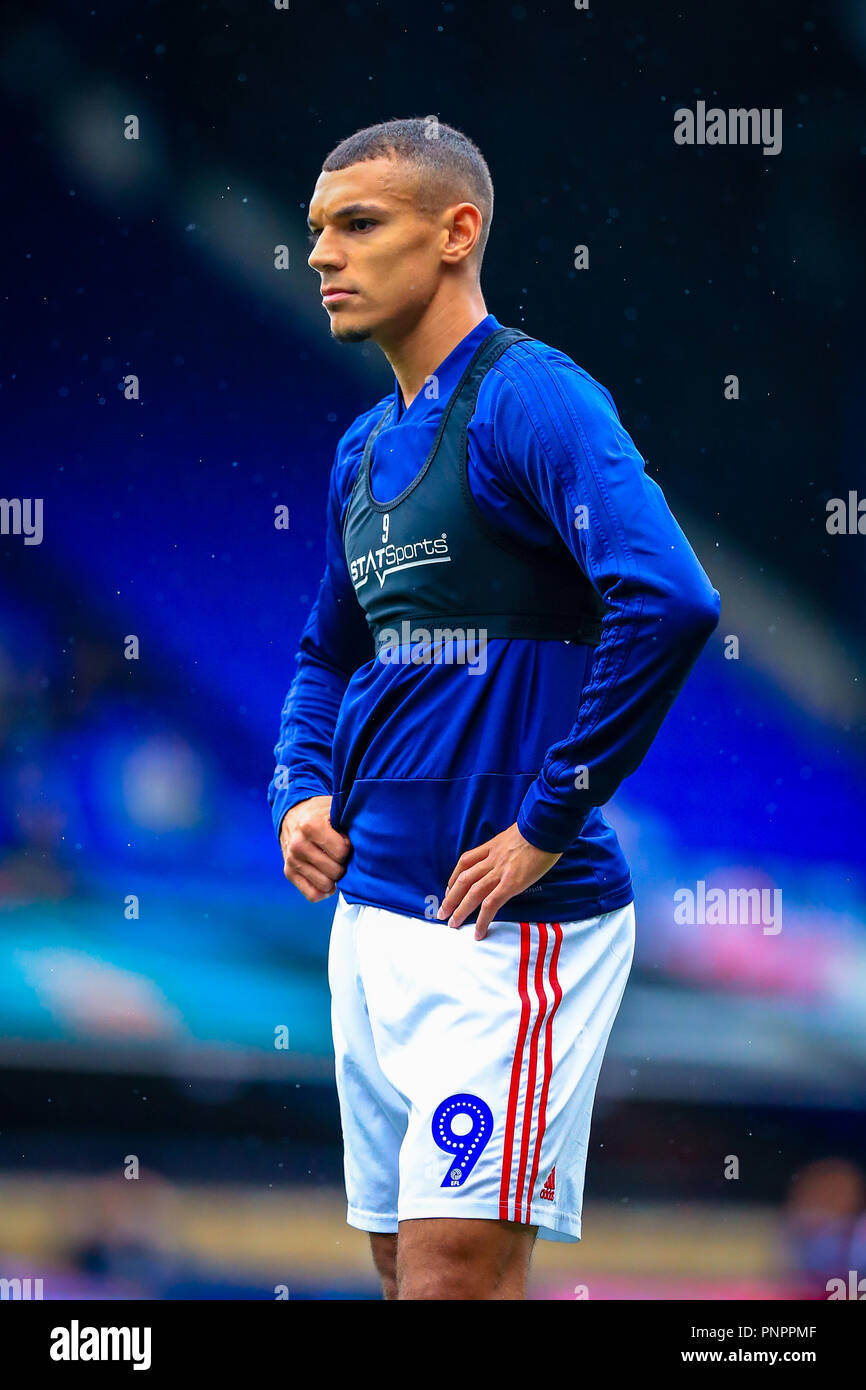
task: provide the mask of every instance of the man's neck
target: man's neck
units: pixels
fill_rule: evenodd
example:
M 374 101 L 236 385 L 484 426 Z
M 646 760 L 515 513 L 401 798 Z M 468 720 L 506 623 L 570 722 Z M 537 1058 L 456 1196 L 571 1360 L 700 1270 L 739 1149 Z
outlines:
M 488 314 L 479 286 L 472 292 L 440 304 L 433 302 L 420 320 L 407 335 L 398 342 L 380 345 L 393 370 L 400 389 L 405 408 L 409 407 L 428 379 L 451 352 Z

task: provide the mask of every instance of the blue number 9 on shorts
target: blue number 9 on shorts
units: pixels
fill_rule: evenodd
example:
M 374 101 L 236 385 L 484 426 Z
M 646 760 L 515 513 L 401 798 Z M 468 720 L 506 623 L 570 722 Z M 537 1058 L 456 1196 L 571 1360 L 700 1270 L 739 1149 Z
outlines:
M 439 1148 L 455 1156 L 458 1161 L 450 1165 L 440 1186 L 451 1188 L 460 1187 L 471 1172 L 491 1137 L 493 1128 L 492 1110 L 482 1099 L 472 1094 L 458 1093 L 443 1100 L 435 1110 L 432 1120 L 432 1137 Z M 458 1121 L 458 1129 L 453 1127 Z

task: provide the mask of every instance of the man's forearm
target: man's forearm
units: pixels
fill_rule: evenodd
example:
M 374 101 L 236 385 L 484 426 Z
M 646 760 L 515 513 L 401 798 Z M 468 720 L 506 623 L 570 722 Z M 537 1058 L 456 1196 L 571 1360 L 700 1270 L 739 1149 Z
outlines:
M 275 769 L 268 790 L 268 799 L 277 836 L 284 816 L 292 806 L 309 797 L 332 794 L 332 751 L 334 730 L 347 682 L 345 674 L 337 671 L 301 648 L 296 658 L 298 668 L 282 709 L 279 737 L 274 749 Z
M 532 845 L 550 852 L 563 852 L 574 841 L 592 807 L 605 805 L 625 778 L 633 773 L 646 755 L 664 719 L 719 619 L 719 597 L 695 562 L 688 591 L 657 608 L 651 601 L 624 605 L 622 612 L 605 618 L 603 637 L 598 648 L 575 725 L 566 738 L 549 750 L 539 777 L 528 789 L 517 820 L 518 829 Z M 619 663 L 608 658 L 618 647 L 625 655 Z

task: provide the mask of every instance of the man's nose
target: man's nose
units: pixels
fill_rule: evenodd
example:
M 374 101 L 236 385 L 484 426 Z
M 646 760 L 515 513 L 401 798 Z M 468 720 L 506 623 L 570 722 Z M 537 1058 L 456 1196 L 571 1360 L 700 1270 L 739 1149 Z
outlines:
M 339 252 L 336 239 L 329 237 L 328 229 L 324 229 L 319 235 L 308 259 L 308 263 L 313 269 L 321 272 L 327 269 L 340 268 L 345 264 L 345 260 Z

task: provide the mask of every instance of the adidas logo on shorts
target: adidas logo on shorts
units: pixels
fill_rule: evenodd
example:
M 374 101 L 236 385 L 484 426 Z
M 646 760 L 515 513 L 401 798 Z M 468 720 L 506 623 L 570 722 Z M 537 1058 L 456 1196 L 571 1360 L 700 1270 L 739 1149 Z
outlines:
M 542 1200 L 555 1201 L 555 1166 L 554 1166 L 545 1182 L 540 1195 Z

